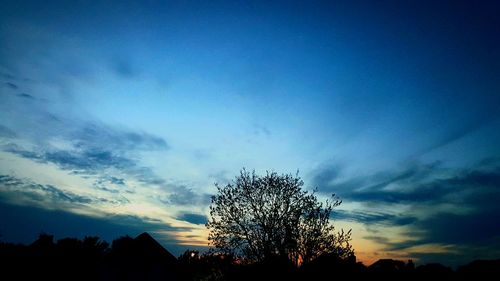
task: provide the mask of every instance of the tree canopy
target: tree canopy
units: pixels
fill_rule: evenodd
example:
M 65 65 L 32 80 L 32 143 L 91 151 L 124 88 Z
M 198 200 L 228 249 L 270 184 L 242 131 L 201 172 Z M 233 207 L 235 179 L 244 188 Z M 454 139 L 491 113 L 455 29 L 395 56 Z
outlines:
M 218 252 L 232 254 L 248 262 L 262 261 L 278 258 L 285 258 L 297 264 L 306 263 L 323 254 L 332 254 L 342 258 L 346 258 L 354 254 L 350 241 L 351 230 L 336 232 L 334 227 L 330 222 L 330 216 L 333 208 L 340 205 L 341 201 L 333 195 L 331 199 L 323 203 L 319 201 L 314 192 L 310 192 L 302 189 L 304 183 L 298 175 L 284 174 L 280 175 L 275 172 L 268 172 L 263 176 L 256 175 L 255 171 L 249 172 L 243 169 L 234 181 L 224 186 L 216 185 L 218 192 L 212 199 L 212 203 L 210 207 L 210 219 L 206 226 L 209 230 L 209 240 Z

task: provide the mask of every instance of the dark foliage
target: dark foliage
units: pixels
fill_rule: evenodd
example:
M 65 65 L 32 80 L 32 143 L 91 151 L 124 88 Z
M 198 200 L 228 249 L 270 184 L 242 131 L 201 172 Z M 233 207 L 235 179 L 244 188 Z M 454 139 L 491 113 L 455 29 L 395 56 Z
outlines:
M 0 271 L 5 278 L 0 278 L 2 280 L 163 280 L 167 277 L 173 280 L 178 280 L 177 259 L 146 233 L 144 233 L 135 238 L 124 236 L 113 241 L 112 246 L 96 237 L 86 237 L 82 240 L 74 238 L 64 238 L 55 242 L 52 235 L 41 234 L 38 239 L 28 246 L 5 243 L 0 243 L 0 258 L 1 264 Z
M 108 252 L 108 244 L 97 237 L 86 237 L 82 240 L 71 238 L 67 238 L 61 239 L 55 242 L 52 235 L 41 234 L 38 239 L 28 246 L 4 243 L 0 244 L 0 259 L 2 262 L 2 273 L 12 278 L 12 280 L 22 280 L 35 277 L 37 279 L 47 278 L 55 280 L 61 280 L 69 278 L 80 280 L 86 280 L 95 279 L 99 272 L 99 268 L 102 263 L 105 256 Z

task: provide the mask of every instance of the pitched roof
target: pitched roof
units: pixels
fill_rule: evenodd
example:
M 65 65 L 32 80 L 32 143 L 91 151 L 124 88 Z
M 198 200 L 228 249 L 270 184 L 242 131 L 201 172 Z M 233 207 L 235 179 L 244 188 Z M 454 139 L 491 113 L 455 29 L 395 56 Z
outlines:
M 164 261 L 172 263 L 176 263 L 177 261 L 176 257 L 173 255 L 154 239 L 151 235 L 145 232 L 134 238 L 136 246 L 141 253 L 144 258 L 149 257 L 157 259 L 161 259 Z

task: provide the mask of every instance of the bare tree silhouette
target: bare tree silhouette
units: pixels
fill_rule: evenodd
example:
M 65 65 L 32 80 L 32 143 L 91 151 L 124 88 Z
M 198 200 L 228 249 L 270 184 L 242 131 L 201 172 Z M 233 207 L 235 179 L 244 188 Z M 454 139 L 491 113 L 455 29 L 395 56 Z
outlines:
M 311 193 L 302 189 L 304 183 L 298 175 L 285 174 L 279 175 L 274 172 L 268 172 L 263 176 L 256 175 L 255 170 L 251 173 L 243 169 L 233 182 L 223 186 L 216 184 L 219 193 L 212 197 L 212 203 L 210 207 L 211 218 L 206 225 L 210 232 L 209 239 L 211 245 L 215 246 L 216 251 L 233 254 L 246 262 L 266 261 L 274 259 L 286 259 L 296 264 L 306 263 L 323 254 L 333 254 L 343 258 L 352 256 L 354 252 L 349 242 L 351 231 L 335 232 L 334 226 L 330 224 L 330 215 L 333 208 L 339 206 L 342 202 L 332 195 L 332 201 L 319 202 L 314 192 Z

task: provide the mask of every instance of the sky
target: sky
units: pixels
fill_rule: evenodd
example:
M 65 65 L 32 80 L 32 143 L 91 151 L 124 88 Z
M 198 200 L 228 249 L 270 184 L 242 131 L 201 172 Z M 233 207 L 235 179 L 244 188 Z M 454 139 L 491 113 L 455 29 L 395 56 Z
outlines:
M 43 1 L 5 1 L 0 12 L 0 240 L 30 244 L 42 231 L 59 237 L 97 235 L 109 241 L 122 235 L 136 235 L 146 230 L 177 256 L 186 249 L 206 248 L 208 232 L 205 227 L 211 196 L 217 191 L 213 183 L 227 184 L 244 168 L 261 174 L 268 170 L 280 173 L 299 173 L 309 191 L 315 189 L 320 200 L 335 194 L 344 201 L 331 215 L 336 228 L 353 229 L 353 243 L 358 259 L 368 264 L 381 258 L 412 259 L 418 263 L 437 262 L 456 266 L 477 258 L 500 258 L 500 32 L 499 1 Z

